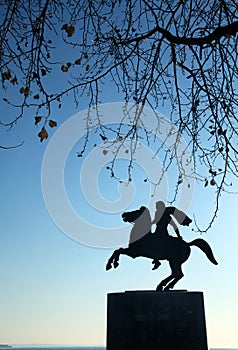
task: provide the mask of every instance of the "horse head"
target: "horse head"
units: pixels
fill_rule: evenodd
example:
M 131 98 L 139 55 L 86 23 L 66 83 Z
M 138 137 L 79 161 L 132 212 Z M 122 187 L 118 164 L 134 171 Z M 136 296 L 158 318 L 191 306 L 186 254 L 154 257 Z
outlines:
M 140 209 L 128 212 L 121 213 L 123 214 L 121 215 L 124 222 L 127 222 L 132 223 L 136 221 L 142 214 L 146 209 L 149 210 L 146 207 L 142 206 L 141 205 Z

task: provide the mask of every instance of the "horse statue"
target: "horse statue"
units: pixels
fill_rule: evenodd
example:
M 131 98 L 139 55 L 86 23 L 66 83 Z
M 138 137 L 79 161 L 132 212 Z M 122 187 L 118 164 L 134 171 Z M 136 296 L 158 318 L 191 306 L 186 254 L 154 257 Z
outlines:
M 125 212 L 121 215 L 124 222 L 128 222 L 133 224 L 130 237 L 129 246 L 126 248 L 120 248 L 114 251 L 112 255 L 109 259 L 106 266 L 106 270 L 110 270 L 112 267 L 117 268 L 119 265 L 119 259 L 121 254 L 129 256 L 133 258 L 142 257 L 153 259 L 153 261 L 168 260 L 171 270 L 171 274 L 160 282 L 155 291 L 167 291 L 173 288 L 175 285 L 184 275 L 182 271 L 182 264 L 188 260 L 191 252 L 191 246 L 195 246 L 202 250 L 211 262 L 216 265 L 218 264 L 214 256 L 210 245 L 203 239 L 196 239 L 188 243 L 181 238 L 175 238 L 177 237 L 156 234 L 151 232 L 151 220 L 148 208 L 142 207 L 138 210 L 129 212 Z

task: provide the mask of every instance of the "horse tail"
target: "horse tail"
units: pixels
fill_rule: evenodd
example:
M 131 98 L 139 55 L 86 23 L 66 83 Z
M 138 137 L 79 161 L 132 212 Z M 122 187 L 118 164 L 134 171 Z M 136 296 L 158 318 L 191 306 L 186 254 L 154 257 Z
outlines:
M 205 240 L 201 239 L 196 239 L 189 243 L 188 242 L 189 246 L 195 246 L 199 248 L 205 253 L 207 257 L 213 264 L 218 265 L 218 263 L 215 258 L 213 254 L 212 250 L 210 246 Z

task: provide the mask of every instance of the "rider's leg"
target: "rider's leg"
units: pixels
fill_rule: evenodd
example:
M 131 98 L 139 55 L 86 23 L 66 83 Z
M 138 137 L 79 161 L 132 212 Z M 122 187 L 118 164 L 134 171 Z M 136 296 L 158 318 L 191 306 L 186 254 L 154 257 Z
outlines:
M 154 266 L 152 268 L 152 270 L 156 270 L 161 264 L 159 260 L 158 259 L 154 259 L 152 262 L 152 264 L 154 264 Z

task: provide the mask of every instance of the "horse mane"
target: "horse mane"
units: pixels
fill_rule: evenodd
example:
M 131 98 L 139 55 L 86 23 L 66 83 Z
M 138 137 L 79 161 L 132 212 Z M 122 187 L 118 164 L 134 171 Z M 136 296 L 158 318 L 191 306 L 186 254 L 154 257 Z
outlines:
M 135 220 L 130 235 L 129 243 L 136 241 L 144 236 L 151 231 L 151 216 L 149 211 L 148 208 L 144 207 L 142 207 L 138 210 L 142 211 L 139 217 Z

